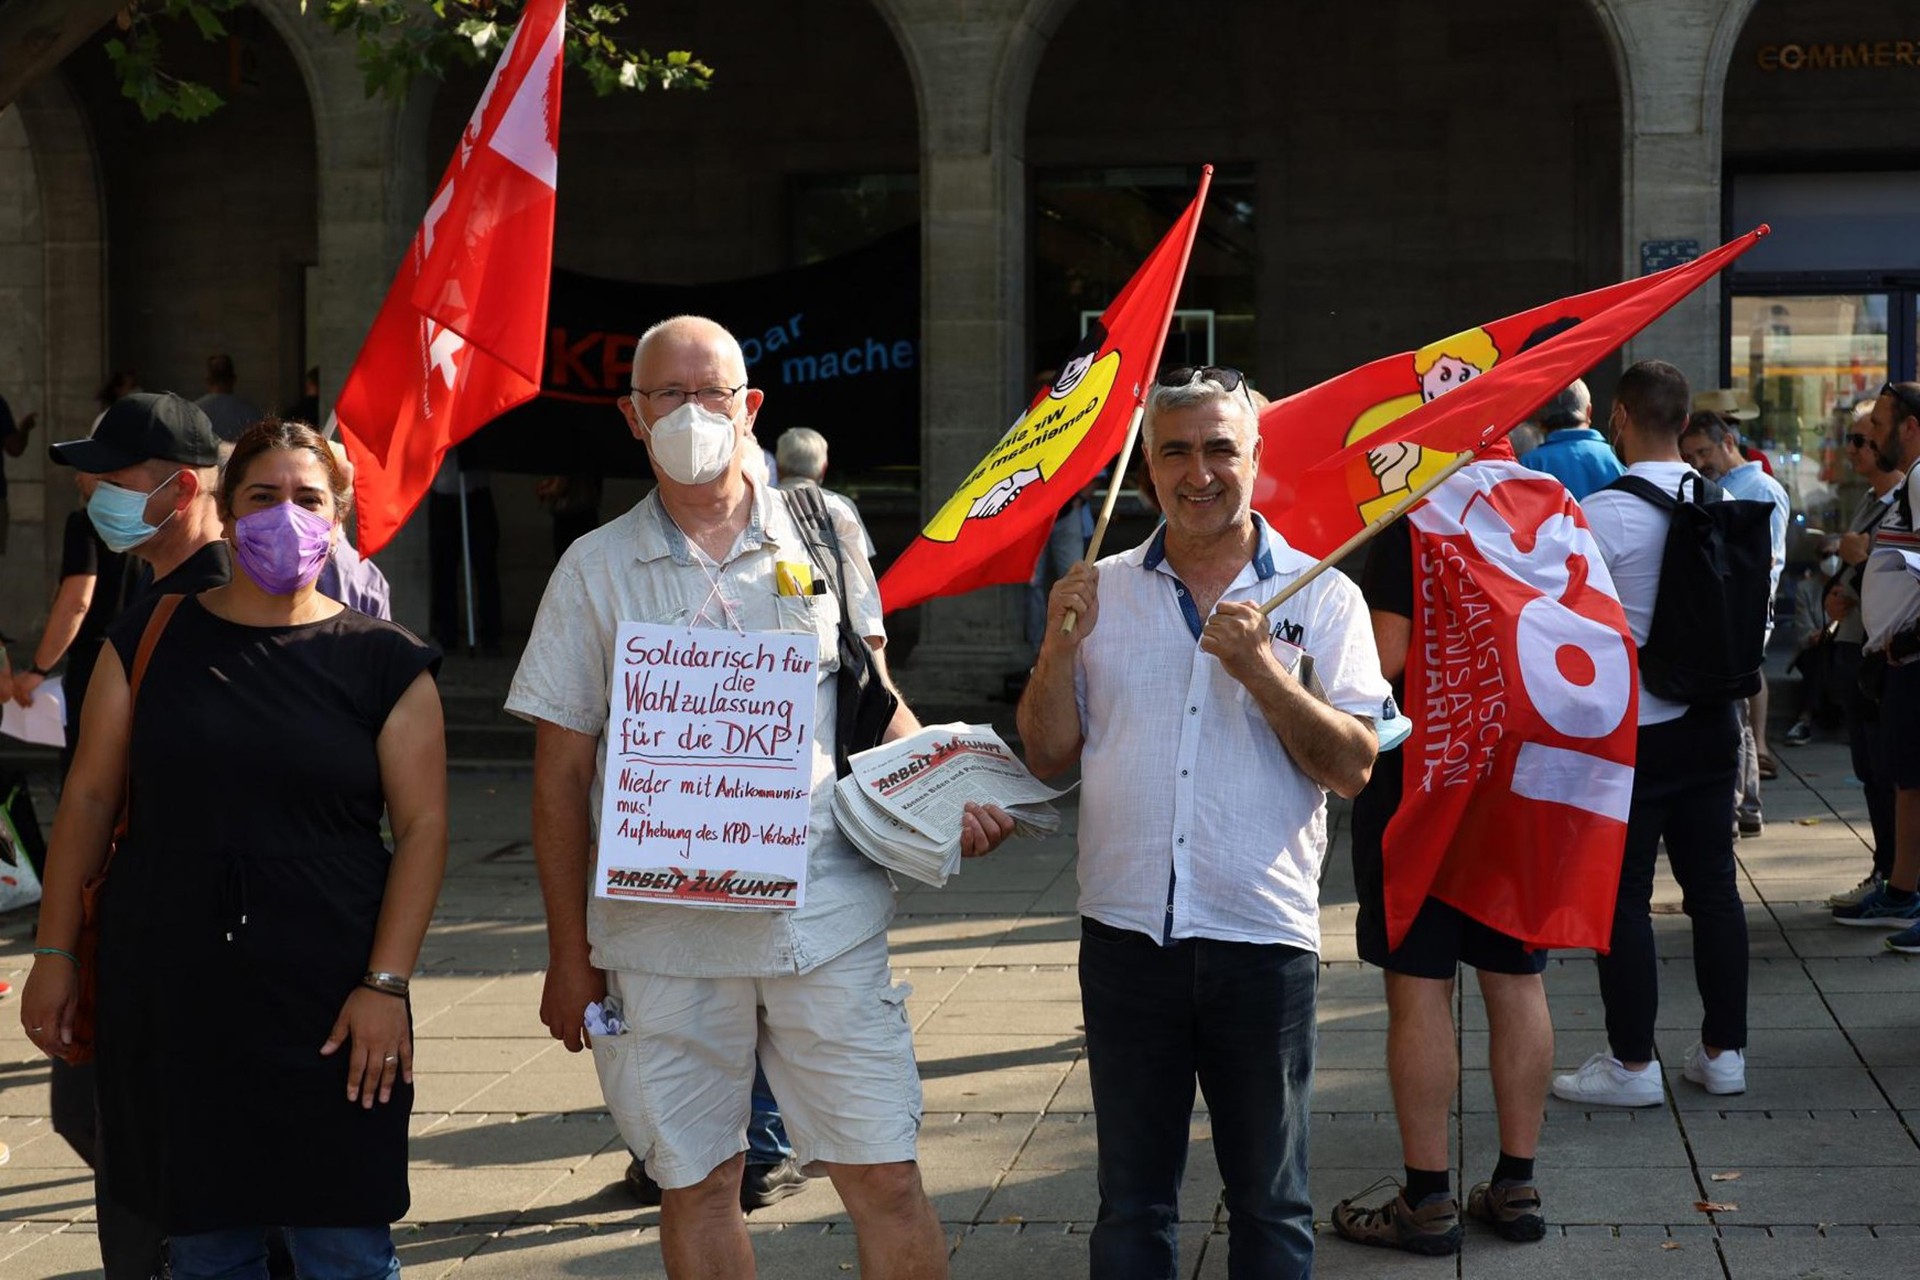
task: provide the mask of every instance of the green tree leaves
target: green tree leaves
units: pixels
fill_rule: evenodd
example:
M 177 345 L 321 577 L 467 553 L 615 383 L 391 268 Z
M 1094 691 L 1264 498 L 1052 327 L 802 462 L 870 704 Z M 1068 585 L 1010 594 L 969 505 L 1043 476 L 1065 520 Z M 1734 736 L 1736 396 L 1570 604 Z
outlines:
M 301 0 L 302 11 L 337 32 L 353 36 L 367 95 L 399 101 L 417 76 L 443 77 L 454 68 L 495 62 L 524 11 L 526 0 Z M 239 8 L 246 0 L 131 0 L 118 18 L 123 33 L 106 44 L 123 92 L 149 121 L 170 117 L 186 121 L 202 119 L 224 104 L 211 88 L 169 75 L 162 60 L 159 23 L 188 24 L 208 42 L 228 37 L 220 16 Z M 566 63 L 580 69 L 600 97 L 628 90 L 706 88 L 714 72 L 686 50 L 657 55 L 624 42 L 616 29 L 628 16 L 627 4 L 567 1 Z

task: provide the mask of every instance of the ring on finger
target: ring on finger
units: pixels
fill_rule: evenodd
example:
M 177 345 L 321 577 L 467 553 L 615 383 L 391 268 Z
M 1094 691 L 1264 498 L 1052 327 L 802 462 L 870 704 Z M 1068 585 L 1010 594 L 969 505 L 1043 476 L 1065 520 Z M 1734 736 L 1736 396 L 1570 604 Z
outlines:
M 399 1059 L 399 1054 L 391 1054 L 383 1056 L 382 1062 L 388 1064 L 398 1063 Z

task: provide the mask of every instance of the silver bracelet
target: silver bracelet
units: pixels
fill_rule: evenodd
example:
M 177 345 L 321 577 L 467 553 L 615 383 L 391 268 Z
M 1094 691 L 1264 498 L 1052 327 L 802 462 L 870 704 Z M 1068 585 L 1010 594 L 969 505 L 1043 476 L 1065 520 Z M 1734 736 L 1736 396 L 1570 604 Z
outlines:
M 405 975 L 382 971 L 369 971 L 362 978 L 361 985 L 383 993 L 404 998 L 409 994 L 409 978 Z

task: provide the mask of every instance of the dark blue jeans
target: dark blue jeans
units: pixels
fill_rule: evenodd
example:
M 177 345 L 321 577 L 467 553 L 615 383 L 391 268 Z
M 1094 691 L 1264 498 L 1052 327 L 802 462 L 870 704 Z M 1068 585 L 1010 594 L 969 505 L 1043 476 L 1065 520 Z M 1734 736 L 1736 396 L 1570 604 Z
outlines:
M 1082 918 L 1080 976 L 1098 1146 L 1099 1210 L 1090 1241 L 1090 1275 L 1097 1280 L 1172 1280 L 1178 1271 L 1178 1193 L 1185 1165 L 1196 1079 L 1206 1098 L 1228 1212 L 1229 1280 L 1305 1280 L 1312 1275 L 1313 1239 L 1308 1184 L 1308 1122 L 1315 1037 L 1316 955 L 1293 947 L 1188 938 L 1163 947 L 1147 936 Z
M 747 1130 L 747 1145 L 746 1162 L 750 1165 L 777 1165 L 794 1154 L 764 1071 L 757 1064 L 752 1094 L 751 1113 Z
M 390 1280 L 401 1275 L 388 1226 L 350 1228 L 286 1228 L 285 1237 L 297 1274 L 304 1280 Z M 230 1229 L 176 1237 L 170 1239 L 171 1274 L 175 1280 L 265 1280 L 269 1276 L 266 1227 Z

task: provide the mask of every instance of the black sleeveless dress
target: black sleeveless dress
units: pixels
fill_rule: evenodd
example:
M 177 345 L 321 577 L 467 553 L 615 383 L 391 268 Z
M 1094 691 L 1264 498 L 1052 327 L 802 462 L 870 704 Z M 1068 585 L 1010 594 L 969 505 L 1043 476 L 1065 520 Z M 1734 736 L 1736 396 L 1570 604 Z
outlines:
M 408 1209 L 407 1130 L 413 1090 L 398 1082 L 390 1101 L 368 1110 L 345 1099 L 350 1043 L 324 1059 L 318 1051 L 366 968 L 392 857 L 380 834 L 384 805 L 375 742 L 396 701 L 423 671 L 438 670 L 439 652 L 398 627 L 349 609 L 321 622 L 272 628 L 246 627 L 217 618 L 190 597 L 181 603 L 154 649 L 132 720 L 130 831 L 115 859 L 102 900 L 97 1047 L 104 1193 L 179 1235 L 247 1225 L 364 1226 L 395 1222 Z M 128 672 L 154 604 L 143 604 L 120 619 L 108 636 Z

